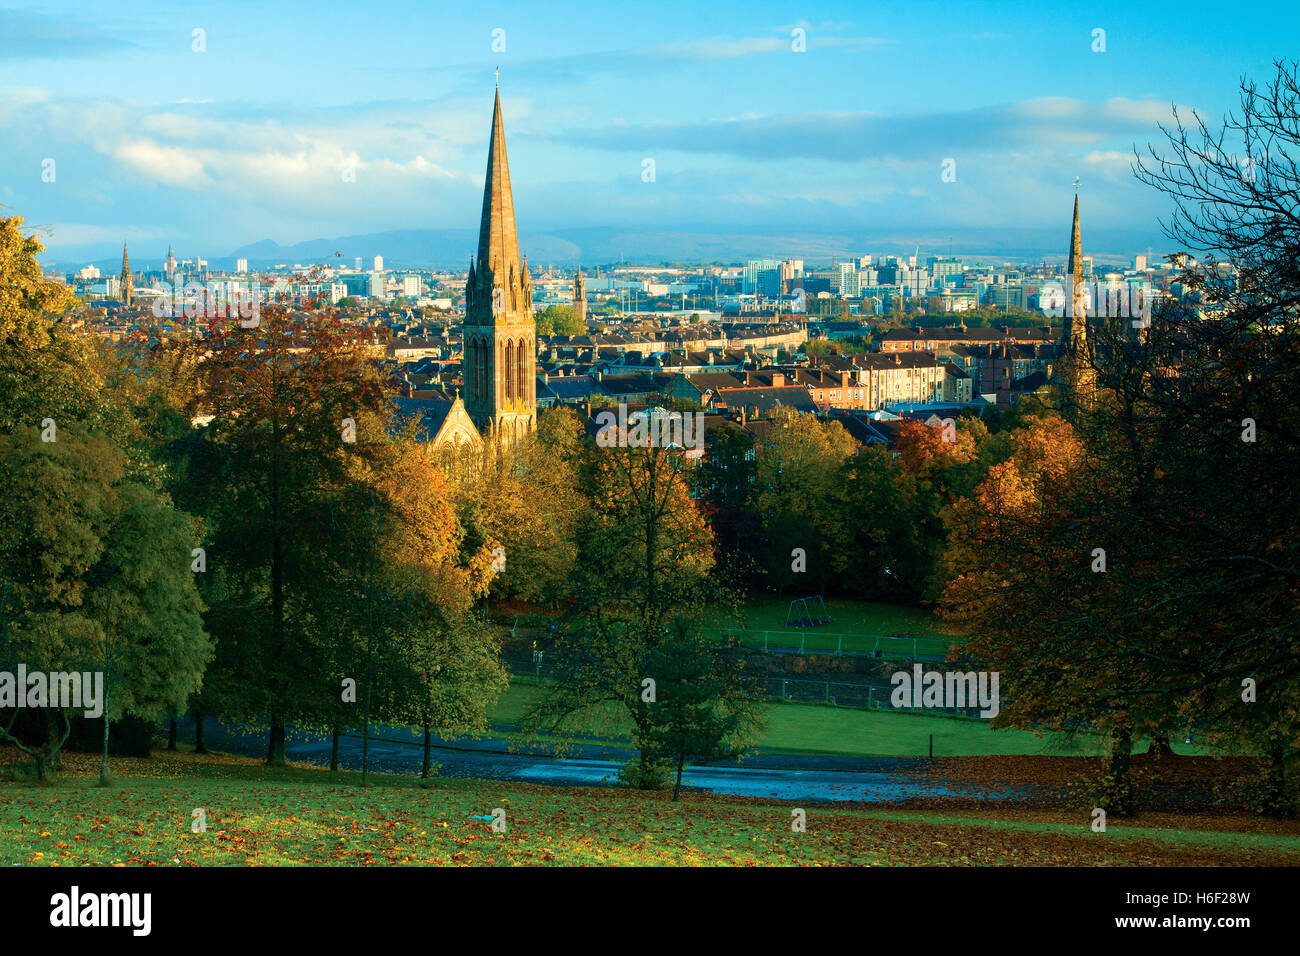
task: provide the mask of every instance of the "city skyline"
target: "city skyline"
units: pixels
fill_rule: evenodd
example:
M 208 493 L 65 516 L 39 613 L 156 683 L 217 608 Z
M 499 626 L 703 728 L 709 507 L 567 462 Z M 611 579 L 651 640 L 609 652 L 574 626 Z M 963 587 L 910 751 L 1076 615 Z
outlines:
M 922 244 L 937 253 L 950 238 L 959 254 L 1060 257 L 1059 222 L 1081 177 L 1095 256 L 1127 256 L 1159 244 L 1158 218 L 1168 210 L 1130 175 L 1131 147 L 1155 140 L 1172 102 L 1215 120 L 1233 104 L 1224 96 L 1242 72 L 1262 72 L 1290 29 L 1281 18 L 1268 34 L 1227 19 L 1206 36 L 1108 4 L 1048 21 L 1007 10 L 969 12 L 924 5 L 909 16 L 830 3 L 802 20 L 776 5 L 716 5 L 707 12 L 669 4 L 630 35 L 624 23 L 581 17 L 581 30 L 564 30 L 564 4 L 549 18 L 520 5 L 471 14 L 394 4 L 263 13 L 238 4 L 182 11 L 146 6 L 109 18 L 73 6 L 5 11 L 0 76 L 15 147 L 0 158 L 0 204 L 23 213 L 48 248 L 44 262 L 108 260 L 128 241 L 142 261 L 160 259 L 168 245 L 220 260 L 269 239 L 283 248 L 318 239 L 420 231 L 457 243 L 482 193 L 480 116 L 499 67 L 503 105 L 524 179 L 515 185 L 524 249 L 536 262 L 626 258 L 702 260 L 710 247 L 723 259 L 769 254 L 819 258 Z M 391 26 L 389 42 L 349 45 L 349 26 Z

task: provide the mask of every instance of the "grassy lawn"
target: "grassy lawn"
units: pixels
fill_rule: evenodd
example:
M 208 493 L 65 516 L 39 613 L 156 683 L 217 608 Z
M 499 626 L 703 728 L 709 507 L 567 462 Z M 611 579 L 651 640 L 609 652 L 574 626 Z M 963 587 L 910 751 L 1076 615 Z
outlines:
M 1106 834 L 1093 834 L 1081 812 L 1004 820 L 999 811 L 933 814 L 839 806 L 806 808 L 807 832 L 792 832 L 790 804 L 692 794 L 676 805 L 663 793 L 587 788 L 548 788 L 502 781 L 436 780 L 424 786 L 410 779 L 372 775 L 373 786 L 361 790 L 354 774 L 302 768 L 266 768 L 248 758 L 163 753 L 146 760 L 114 759 L 118 777 L 109 789 L 91 786 L 96 757 L 69 754 L 59 782 L 49 787 L 0 782 L 0 865 L 110 866 L 281 865 L 987 865 L 1011 864 L 1158 865 L 1300 863 L 1300 838 L 1293 827 L 1270 831 L 1261 822 L 1242 818 L 1169 820 L 1132 826 L 1113 821 Z M 497 807 L 505 810 L 506 833 L 494 833 L 488 819 Z M 191 833 L 192 810 L 206 813 L 207 831 Z
M 926 756 L 929 752 L 929 736 L 933 733 L 935 756 L 1055 754 L 1081 756 L 1105 753 L 1103 744 L 1094 736 L 1050 734 L 1040 737 L 1028 731 L 993 730 L 983 721 L 911 713 L 867 710 L 798 703 L 773 703 L 766 705 L 767 723 L 757 746 L 765 750 L 846 756 Z M 529 705 L 541 694 L 536 685 L 516 679 L 489 714 L 490 722 L 516 726 Z M 573 729 L 586 737 L 626 736 L 630 729 L 628 722 L 614 710 L 604 719 L 592 719 Z M 1196 752 L 1179 744 L 1178 752 Z
M 729 611 L 719 610 L 702 623 L 720 638 L 729 629 L 742 636 L 745 644 L 762 647 L 765 630 L 770 647 L 795 648 L 803 647 L 808 650 L 835 651 L 838 645 L 844 651 L 872 652 L 879 649 L 884 657 L 909 657 L 913 652 L 925 655 L 943 655 L 958 637 L 948 632 L 943 622 L 929 612 L 918 608 L 832 597 L 825 602 L 829 620 L 828 624 L 812 628 L 794 628 L 786 624 L 789 600 L 753 594 L 746 605 L 739 620 L 733 619 Z M 551 619 L 547 614 L 498 611 L 492 616 L 501 625 L 545 628 Z
M 880 650 L 885 657 L 909 656 L 914 652 L 929 655 L 944 655 L 955 638 L 932 613 L 918 608 L 832 597 L 825 602 L 830 623 L 812 628 L 793 628 L 786 624 L 790 599 L 756 596 L 745 606 L 740 622 L 730 620 L 725 612 L 719 611 L 705 624 L 716 629 L 745 629 L 743 639 L 746 644 L 761 646 L 766 630 L 769 647 L 804 648 L 808 650 L 837 650 L 869 652 Z

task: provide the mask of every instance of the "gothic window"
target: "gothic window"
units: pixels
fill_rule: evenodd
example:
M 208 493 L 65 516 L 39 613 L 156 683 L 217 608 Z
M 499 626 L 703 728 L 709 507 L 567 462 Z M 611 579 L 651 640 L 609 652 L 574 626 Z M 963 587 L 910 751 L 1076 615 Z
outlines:
M 519 398 L 524 402 L 528 401 L 528 352 L 524 352 L 524 342 L 519 342 L 519 387 Z
M 501 343 L 497 348 L 496 355 L 496 361 L 493 371 L 494 378 L 495 398 L 499 399 L 504 397 L 505 383 L 502 377 L 502 371 L 506 364 L 507 347 L 505 343 Z
M 514 376 L 513 371 L 515 360 L 515 347 L 513 342 L 507 341 L 505 348 L 505 364 L 504 368 L 505 372 L 505 399 L 510 400 L 515 399 L 514 390 Z

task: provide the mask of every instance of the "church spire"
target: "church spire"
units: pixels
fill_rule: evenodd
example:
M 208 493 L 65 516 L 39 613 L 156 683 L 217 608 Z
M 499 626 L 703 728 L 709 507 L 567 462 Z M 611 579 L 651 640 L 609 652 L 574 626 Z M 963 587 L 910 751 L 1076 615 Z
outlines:
M 1070 249 L 1066 275 L 1066 288 L 1064 292 L 1065 318 L 1056 362 L 1060 370 L 1058 378 L 1065 387 L 1067 400 L 1073 404 L 1088 402 L 1095 385 L 1095 375 L 1092 365 L 1093 358 L 1088 343 L 1087 315 L 1088 311 L 1088 289 L 1084 278 L 1078 194 L 1076 189 L 1073 214 Z
M 133 296 L 133 285 L 129 262 L 129 255 L 126 242 L 124 241 L 123 257 L 120 277 L 121 291 L 120 289 L 121 300 L 126 307 L 131 307 Z
M 467 276 L 464 343 L 466 410 L 475 426 L 500 441 L 511 441 L 533 430 L 536 423 L 536 350 L 531 281 L 526 260 L 520 255 L 499 91 L 495 93 L 477 252 Z
M 499 88 L 495 95 L 492 129 L 487 164 L 478 249 L 477 267 L 480 272 L 486 270 L 496 277 L 498 284 L 522 273 L 499 92 Z
M 1070 255 L 1068 272 L 1071 276 L 1082 277 L 1082 258 L 1078 195 L 1076 191 L 1074 203 L 1073 222 L 1072 226 Z

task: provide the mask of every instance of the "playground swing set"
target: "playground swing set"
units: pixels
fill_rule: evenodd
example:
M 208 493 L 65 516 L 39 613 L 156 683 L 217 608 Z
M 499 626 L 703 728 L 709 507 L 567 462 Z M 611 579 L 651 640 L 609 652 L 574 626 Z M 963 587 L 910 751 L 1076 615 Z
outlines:
M 821 626 L 829 623 L 829 616 L 822 594 L 796 599 L 791 601 L 789 607 L 785 624 L 786 627 L 812 627 Z

